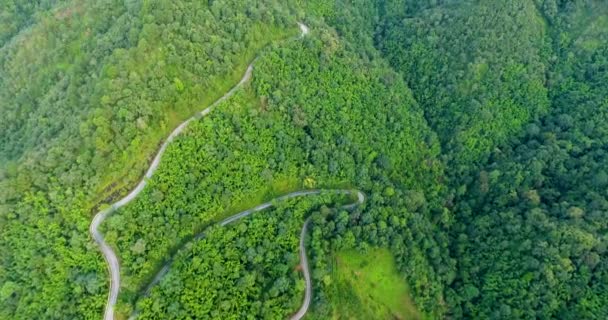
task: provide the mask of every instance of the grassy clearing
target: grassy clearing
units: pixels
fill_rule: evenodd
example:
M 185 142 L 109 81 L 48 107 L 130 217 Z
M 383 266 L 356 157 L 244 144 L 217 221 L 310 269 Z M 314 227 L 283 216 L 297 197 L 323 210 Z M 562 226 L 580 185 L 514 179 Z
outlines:
M 350 250 L 337 253 L 334 258 L 334 264 L 332 280 L 328 294 L 333 312 L 333 319 L 425 319 L 417 310 L 409 296 L 409 292 L 404 278 L 398 274 L 392 255 L 387 249 L 374 248 L 365 253 L 361 253 L 354 250 Z

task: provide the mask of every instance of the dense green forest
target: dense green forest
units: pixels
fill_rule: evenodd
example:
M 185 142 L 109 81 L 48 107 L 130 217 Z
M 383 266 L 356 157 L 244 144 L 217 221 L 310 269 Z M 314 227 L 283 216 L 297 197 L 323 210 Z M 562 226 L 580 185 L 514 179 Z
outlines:
M 457 196 L 454 212 L 459 213 L 458 222 L 452 231 L 451 253 L 459 260 L 459 276 L 453 285 L 454 292 L 465 292 L 469 295 L 452 295 L 455 316 L 518 318 L 527 317 L 581 319 L 604 318 L 608 316 L 608 303 L 607 217 L 608 201 L 606 173 L 607 158 L 606 151 L 607 134 L 606 109 L 608 105 L 608 51 L 607 32 L 608 22 L 605 8 L 597 8 L 600 18 L 585 16 L 585 21 L 569 21 L 571 15 L 578 15 L 583 8 L 564 8 L 566 16 L 557 18 L 556 24 L 564 26 L 555 45 L 560 58 L 550 78 L 552 107 L 547 115 L 529 124 L 512 140 L 490 154 L 490 161 L 482 166 L 477 176 L 463 186 L 468 192 Z
M 338 8 L 346 4 L 337 3 L 332 10 L 327 10 L 328 19 L 340 30 L 358 43 L 373 44 L 396 71 L 400 71 L 423 109 L 427 120 L 442 141 L 444 152 L 455 168 L 485 157 L 497 143 L 505 142 L 510 135 L 521 130 L 526 123 L 547 110 L 549 103 L 547 89 L 544 85 L 550 54 L 550 40 L 545 22 L 531 0 L 492 2 L 463 1 L 458 4 L 448 4 L 440 6 L 422 5 L 423 1 L 382 1 L 374 5 L 370 3 L 359 5 L 359 9 L 343 15 L 336 14 Z M 361 50 L 364 54 L 374 56 L 369 49 Z
M 453 277 L 446 279 L 444 297 L 451 318 L 604 318 L 608 314 L 606 290 L 608 285 L 606 266 L 606 195 L 604 180 L 604 128 L 603 109 L 606 105 L 608 69 L 606 65 L 607 5 L 594 1 L 548 1 L 475 2 L 467 1 L 438 4 L 410 1 L 385 1 L 376 5 L 360 4 L 343 15 L 326 8 L 320 12 L 347 38 L 358 39 L 361 55 L 376 58 L 378 54 L 369 54 L 371 45 L 401 74 L 424 110 L 428 123 L 437 133 L 442 144 L 442 158 L 446 164 L 446 191 L 443 205 L 452 212 L 453 224 L 445 230 L 450 238 L 449 255 L 458 263 Z
M 332 199 L 328 196 L 309 199 L 301 199 L 278 203 L 277 207 L 225 227 L 212 227 L 204 231 L 204 237 L 197 241 L 189 244 L 179 252 L 171 270 L 158 286 L 153 289 L 149 297 L 144 298 L 139 304 L 140 318 L 183 318 L 190 317 L 214 319 L 229 319 L 258 318 L 275 319 L 286 318 L 298 308 L 303 296 L 304 284 L 298 275 L 299 259 L 297 255 L 300 231 L 306 216 L 312 211 L 332 211 L 325 205 L 331 205 Z
M 374 202 L 385 192 L 394 194 L 398 192 L 412 202 L 411 211 L 429 212 L 425 197 L 433 197 L 438 193 L 434 181 L 440 177 L 441 168 L 435 160 L 438 150 L 436 140 L 424 122 L 403 82 L 385 66 L 360 62 L 354 55 L 339 47 L 334 34 L 318 32 L 318 37 L 278 44 L 260 55 L 251 87 L 218 107 L 214 113 L 198 122 L 168 150 L 165 164 L 151 181 L 150 187 L 133 204 L 118 212 L 108 221 L 108 241 L 115 242 L 122 261 L 125 287 L 134 292 L 141 290 L 156 272 L 161 262 L 169 257 L 171 251 L 211 221 L 240 209 L 246 209 L 282 193 L 307 187 L 355 187 L 371 194 Z M 377 223 L 386 224 L 385 217 L 370 216 L 365 219 L 371 234 Z M 393 86 L 388 86 L 378 79 L 383 76 L 394 78 Z M 375 236 L 372 241 L 386 241 L 387 234 Z M 392 205 L 379 201 L 376 209 Z M 363 68 L 368 71 L 360 73 L 351 71 Z M 434 270 L 420 270 L 434 276 Z M 429 221 L 422 218 L 427 228 L 431 228 Z M 433 233 L 429 233 L 429 241 L 434 242 Z M 391 112 L 377 112 L 389 107 Z M 408 210 L 397 206 L 391 210 Z
M 2 2 L 2 9 L 0 17 L 0 46 L 4 46 L 9 41 L 18 33 L 23 29 L 25 29 L 34 23 L 38 18 L 43 16 L 51 9 L 58 4 L 65 2 L 65 0 L 29 1 L 6 0 Z
M 496 1 L 465 0 L 297 1 L 68 0 L 28 1 L 0 0 L 0 283 L 0 319 L 101 319 L 108 294 L 108 274 L 103 256 L 87 231 L 93 215 L 127 193 L 143 175 L 162 140 L 181 122 L 214 102 L 239 81 L 249 63 L 255 60 L 252 79 L 208 115 L 194 121 L 170 144 L 156 173 L 134 201 L 113 213 L 100 228 L 120 260 L 122 283 L 115 318 L 124 319 L 135 313 L 141 318 L 287 319 L 299 309 L 305 289 L 298 252 L 300 229 L 309 218 L 307 245 L 314 297 L 308 319 L 446 318 L 503 319 L 606 319 L 608 311 L 608 4 L 599 0 L 530 0 Z M 293 199 L 224 227 L 216 225 L 221 219 L 293 191 L 311 189 L 361 189 L 365 202 L 347 211 L 340 206 L 353 200 L 330 194 Z M 163 265 L 171 261 L 170 271 L 146 294 L 145 289 Z M 299 20 L 311 29 L 305 37 L 296 33 Z
M 296 26 L 289 8 L 272 1 L 264 2 L 217 3 L 158 1 L 76 1 L 22 5 L 9 1 L 1 3 L 3 20 L 21 30 L 2 30 L 2 38 L 11 38 L 0 49 L 0 200 L 1 257 L 0 278 L 2 296 L 0 318 L 40 319 L 45 318 L 96 318 L 102 313 L 107 286 L 104 261 L 87 234 L 92 209 L 102 202 L 108 202 L 127 189 L 140 177 L 157 145 L 179 122 L 212 102 L 238 81 L 248 64 L 267 43 L 295 33 Z

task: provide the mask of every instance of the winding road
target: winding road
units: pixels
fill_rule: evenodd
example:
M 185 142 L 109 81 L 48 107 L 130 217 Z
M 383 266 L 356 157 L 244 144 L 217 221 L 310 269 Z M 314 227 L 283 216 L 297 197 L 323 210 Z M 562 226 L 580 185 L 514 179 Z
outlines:
M 103 236 L 99 231 L 99 226 L 104 222 L 106 218 L 118 209 L 126 205 L 140 194 L 147 184 L 147 180 L 151 178 L 158 167 L 162 156 L 168 146 L 187 126 L 191 121 L 202 118 L 211 112 L 216 106 L 230 97 L 251 78 L 253 67 L 253 61 L 247 68 L 241 80 L 225 94 L 211 105 L 183 122 L 175 129 L 171 133 L 161 146 L 144 176 L 135 188 L 127 195 L 95 215 L 90 225 L 89 231 L 100 249 L 107 264 L 110 276 L 110 287 L 104 315 L 104 320 L 114 320 L 114 308 L 116 304 L 120 288 L 120 265 L 116 253 L 105 241 Z M 248 210 L 236 214 L 220 222 L 221 227 L 251 214 L 273 206 L 274 202 L 296 197 L 323 193 L 328 192 L 342 194 L 352 194 L 356 192 L 358 198 L 357 202 L 342 207 L 346 209 L 352 208 L 362 203 L 365 199 L 364 193 L 358 191 L 338 189 L 340 190 L 307 190 L 297 191 L 277 198 Z M 300 239 L 300 258 L 306 285 L 306 290 L 303 303 L 299 310 L 290 318 L 294 320 L 300 320 L 307 311 L 312 297 L 312 287 L 304 240 L 308 224 L 308 219 L 303 226 Z M 169 261 L 160 271 L 148 287 L 148 289 L 159 281 L 169 269 L 170 263 Z M 309 33 L 309 28 L 302 23 L 298 23 L 302 38 Z
M 357 195 L 357 200 L 352 203 L 339 207 L 346 210 L 352 209 L 361 204 L 365 201 L 365 195 L 360 190 L 336 189 L 309 189 L 297 191 L 280 196 L 250 209 L 235 214 L 219 222 L 218 225 L 223 227 L 252 214 L 273 207 L 275 203 L 298 197 L 322 194 L 324 193 L 329 194 Z M 290 319 L 295 320 L 301 319 L 307 311 L 312 298 L 312 285 L 305 245 L 305 236 L 309 220 L 307 219 L 304 224 L 301 233 L 299 247 L 300 263 L 305 281 L 305 294 L 303 302 L 297 313 L 293 315 Z M 166 262 L 153 279 L 146 287 L 144 295 L 148 295 L 153 287 L 164 277 L 170 269 L 173 259 Z M 194 237 L 194 239 L 201 239 L 206 235 L 203 231 Z M 135 319 L 134 315 L 129 319 Z

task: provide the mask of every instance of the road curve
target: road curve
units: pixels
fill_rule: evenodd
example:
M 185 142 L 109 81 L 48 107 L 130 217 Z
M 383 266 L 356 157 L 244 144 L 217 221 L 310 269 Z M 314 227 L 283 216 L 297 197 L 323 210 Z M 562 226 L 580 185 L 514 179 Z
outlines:
M 211 105 L 180 124 L 177 128 L 173 130 L 166 140 L 161 146 L 144 176 L 138 184 L 128 195 L 114 203 L 110 207 L 99 212 L 95 215 L 90 226 L 89 231 L 102 252 L 107 264 L 110 275 L 110 286 L 109 293 L 104 315 L 104 320 L 114 320 L 114 310 L 120 288 L 120 266 L 117 256 L 111 247 L 105 241 L 98 229 L 101 223 L 112 213 L 119 208 L 124 206 L 138 196 L 147 184 L 147 180 L 153 176 L 167 147 L 187 126 L 192 121 L 200 118 L 206 115 L 211 111 L 219 104 L 231 96 L 246 82 L 250 79 L 254 65 L 250 64 L 247 68 L 245 73 L 239 82 L 224 95 Z
M 353 194 L 357 194 L 357 200 L 350 204 L 342 206 L 341 208 L 349 210 L 361 204 L 365 201 L 365 196 L 360 190 L 336 189 L 307 189 L 293 192 L 283 195 L 261 204 L 255 207 L 235 214 L 219 222 L 217 225 L 221 226 L 225 226 L 252 214 L 274 206 L 275 203 L 298 197 L 322 194 L 345 194 L 343 195 Z M 146 287 L 143 295 L 148 295 L 153 286 L 155 286 L 164 276 L 170 269 L 173 259 L 171 259 L 166 262 L 153 279 Z M 302 265 L 304 276 L 310 278 L 308 268 L 307 259 L 304 259 Z M 205 233 L 201 232 L 194 237 L 195 240 L 204 238 Z M 305 249 L 302 251 L 303 242 L 301 242 L 300 249 L 300 255 L 305 254 Z M 307 280 L 307 292 L 310 287 Z
M 94 216 L 89 227 L 89 231 L 102 253 L 106 262 L 110 276 L 110 285 L 107 302 L 104 313 L 104 320 L 114 320 L 114 310 L 120 289 L 120 264 L 117 256 L 113 249 L 106 243 L 102 235 L 99 231 L 99 227 L 110 214 L 129 203 L 138 196 L 147 184 L 149 179 L 153 176 L 167 147 L 188 125 L 192 121 L 198 119 L 207 115 L 219 104 L 231 96 L 246 82 L 251 78 L 253 67 L 255 60 L 249 65 L 240 81 L 225 94 L 211 105 L 183 122 L 176 128 L 171 133 L 163 143 L 157 153 L 145 174 L 135 188 L 123 198 L 115 202 L 107 208 L 100 211 Z M 249 212 L 240 212 L 241 215 L 233 220 L 225 222 L 224 225 L 270 206 L 271 205 Z M 309 32 L 308 26 L 298 22 L 301 37 L 306 36 Z M 298 195 L 311 194 L 309 189 L 308 191 L 299 191 L 293 194 L 302 193 Z M 305 278 L 307 273 L 309 279 L 308 265 L 306 264 Z M 310 285 L 307 282 L 307 293 L 309 290 Z M 164 274 L 168 269 L 163 268 Z
M 299 247 L 300 265 L 301 265 L 305 282 L 305 292 L 304 299 L 300 308 L 289 320 L 301 320 L 307 312 L 312 299 L 312 283 L 311 279 L 307 253 L 306 254 L 305 238 L 307 234 L 307 229 L 311 218 L 307 218 L 303 225 L 300 236 Z M 356 189 L 357 201 L 351 204 L 342 206 L 341 208 L 349 210 L 354 208 L 359 205 L 363 204 L 365 200 L 365 195 L 360 191 Z M 329 190 L 327 191 L 342 193 L 351 193 L 354 191 L 344 190 Z
M 353 209 L 361 204 L 365 201 L 365 197 L 364 193 L 358 190 L 340 189 L 308 189 L 293 192 L 283 195 L 261 204 L 253 208 L 235 214 L 221 221 L 217 225 L 222 227 L 246 217 L 252 214 L 274 206 L 278 202 L 298 197 L 322 194 L 341 194 L 348 195 L 357 194 L 357 200 L 353 203 L 341 206 L 340 208 L 347 210 Z M 300 320 L 306 313 L 310 305 L 312 298 L 312 284 L 305 245 L 305 236 L 307 233 L 307 229 L 310 219 L 306 219 L 301 231 L 299 246 L 300 263 L 305 281 L 305 293 L 303 302 L 300 308 L 294 315 L 289 318 L 292 320 Z M 148 295 L 153 287 L 167 274 L 174 260 L 172 258 L 166 262 L 153 279 L 146 287 L 144 292 L 144 296 Z M 194 237 L 195 240 L 204 238 L 205 233 L 201 232 Z M 137 317 L 138 311 L 136 311 L 128 318 L 132 320 Z

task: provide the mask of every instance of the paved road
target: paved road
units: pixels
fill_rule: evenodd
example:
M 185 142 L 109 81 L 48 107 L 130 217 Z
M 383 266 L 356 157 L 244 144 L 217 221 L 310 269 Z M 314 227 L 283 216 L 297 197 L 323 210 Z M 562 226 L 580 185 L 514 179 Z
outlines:
M 252 214 L 274 206 L 275 203 L 298 197 L 322 194 L 345 194 L 343 195 L 353 194 L 357 194 L 357 200 L 350 204 L 342 206 L 343 209 L 352 209 L 361 204 L 365 201 L 365 196 L 360 190 L 336 189 L 309 189 L 292 192 L 276 198 L 252 208 L 233 215 L 219 222 L 218 226 L 225 226 Z M 301 263 L 306 283 L 306 296 L 311 296 L 310 276 L 303 239 L 300 240 L 300 251 Z M 169 259 L 163 266 L 147 286 L 144 294 L 148 295 L 150 291 L 164 276 L 168 272 L 174 259 Z M 310 304 L 310 297 L 305 299 L 303 306 L 300 310 L 309 308 L 304 306 Z M 194 237 L 194 239 L 204 239 L 205 233 L 201 232 Z M 305 233 L 306 222 L 301 232 Z
M 305 281 L 305 294 L 303 302 L 299 310 L 289 319 L 294 320 L 299 320 L 304 317 L 310 305 L 312 298 L 312 284 L 309 267 L 307 254 L 306 252 L 305 239 L 310 218 L 308 218 L 305 222 L 301 231 L 299 244 L 300 258 L 300 263 Z M 352 209 L 361 204 L 365 201 L 365 195 L 360 191 L 356 190 L 352 191 L 348 190 L 326 190 L 329 192 L 348 194 L 357 193 L 357 201 L 351 204 L 342 206 L 343 209 Z
M 141 193 L 147 184 L 147 180 L 153 176 L 167 147 L 187 126 L 190 122 L 205 116 L 214 109 L 217 105 L 230 97 L 246 82 L 251 78 L 253 67 L 253 62 L 247 68 L 245 73 L 239 82 L 224 95 L 207 108 L 199 112 L 179 125 L 167 138 L 158 151 L 146 173 L 136 187 L 126 196 L 95 215 L 90 225 L 90 233 L 102 252 L 108 266 L 110 277 L 110 287 L 104 315 L 104 320 L 114 320 L 114 308 L 116 304 L 120 288 L 120 265 L 116 253 L 105 241 L 103 236 L 99 231 L 99 227 L 104 220 L 117 209 L 126 205 Z M 300 319 L 306 312 L 309 306 L 312 294 L 310 275 L 304 243 L 304 237 L 308 223 L 308 220 L 303 227 L 300 242 L 300 255 L 304 277 L 306 282 L 306 290 L 304 302 L 300 309 L 291 319 Z M 230 217 L 219 224 L 223 226 L 244 217 L 272 206 L 271 201 Z M 278 201 L 290 198 L 324 192 L 353 193 L 349 190 L 305 190 L 292 193 L 273 200 Z M 156 284 L 169 269 L 168 263 L 161 270 L 150 285 Z M 358 202 L 345 206 L 346 209 L 364 202 L 364 196 L 360 191 L 356 191 L 358 196 Z M 298 22 L 302 38 L 309 33 L 309 28 L 305 25 Z
M 167 138 L 158 151 L 146 173 L 142 179 L 135 188 L 128 195 L 114 203 L 110 207 L 99 212 L 95 215 L 90 226 L 90 232 L 92 236 L 102 252 L 106 261 L 110 275 L 110 288 L 104 316 L 104 320 L 114 320 L 114 314 L 113 310 L 116 303 L 120 287 L 120 266 L 117 256 L 111 247 L 105 241 L 102 234 L 98 230 L 101 223 L 112 213 L 119 208 L 124 206 L 138 196 L 147 184 L 147 180 L 153 176 L 167 147 L 187 126 L 192 121 L 200 118 L 206 115 L 211 111 L 219 104 L 231 96 L 246 82 L 250 79 L 254 65 L 250 64 L 245 73 L 238 84 L 231 89 L 223 96 L 207 108 L 199 112 L 179 125 Z
M 305 238 L 307 234 L 307 229 L 310 221 L 309 217 L 304 223 L 301 231 L 299 244 L 300 260 L 300 265 L 301 265 L 305 282 L 305 293 L 303 302 L 300 308 L 290 319 L 293 320 L 299 320 L 305 315 L 308 310 L 310 303 L 312 299 L 312 284 L 309 267 L 307 254 L 306 253 Z

